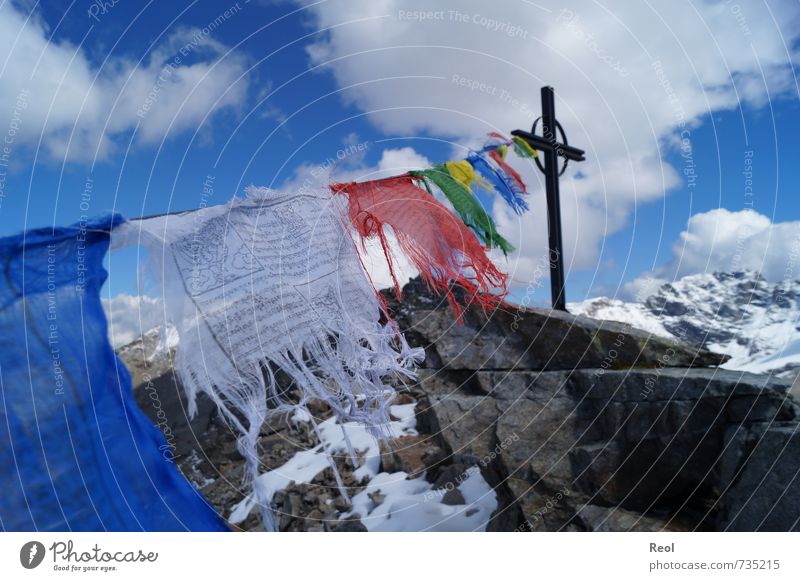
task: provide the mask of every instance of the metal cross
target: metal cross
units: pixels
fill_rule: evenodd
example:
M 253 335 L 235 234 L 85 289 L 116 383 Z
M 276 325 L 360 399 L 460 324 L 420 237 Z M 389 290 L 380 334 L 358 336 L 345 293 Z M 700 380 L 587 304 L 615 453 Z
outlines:
M 544 165 L 535 157 L 536 164 L 545 176 L 547 201 L 549 256 L 552 305 L 554 309 L 566 311 L 565 300 L 563 254 L 560 211 L 559 178 L 565 171 L 569 160 L 585 162 L 584 151 L 568 145 L 567 139 L 563 129 L 556 119 L 553 88 L 549 86 L 541 87 L 542 116 L 535 121 L 530 132 L 515 129 L 511 134 L 525 140 L 534 150 L 544 151 Z M 542 136 L 535 135 L 538 121 L 542 120 Z M 557 157 L 565 158 L 563 167 L 559 170 Z M 562 142 L 557 141 L 556 130 L 560 134 Z

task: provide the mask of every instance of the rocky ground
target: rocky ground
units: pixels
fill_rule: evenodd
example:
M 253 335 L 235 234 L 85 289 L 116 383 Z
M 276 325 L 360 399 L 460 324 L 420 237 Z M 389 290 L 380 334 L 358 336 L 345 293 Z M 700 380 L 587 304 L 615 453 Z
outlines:
M 725 357 L 635 330 L 622 324 L 533 309 L 503 308 L 488 316 L 473 308 L 467 311 L 463 325 L 457 325 L 447 306 L 413 280 L 405 289 L 403 304 L 388 298 L 393 315 L 412 344 L 425 347 L 427 356 L 417 383 L 404 387 L 401 403 L 416 402 L 416 435 L 396 439 L 381 455 L 381 472 L 407 472 L 410 478 L 423 478 L 442 493 L 442 503 L 457 505 L 465 503 L 457 485 L 470 470 L 478 470 L 496 493 L 498 504 L 487 530 L 582 531 L 637 530 L 798 530 L 800 517 L 800 445 L 798 404 L 788 395 L 789 382 L 716 368 Z M 226 518 L 243 496 L 243 468 L 233 434 L 206 400 L 200 402 L 198 417 L 188 423 L 168 356 L 144 341 L 119 351 L 133 372 L 139 405 L 164 431 L 182 471 Z M 366 530 L 358 519 L 339 520 L 348 508 L 338 494 L 331 469 L 324 470 L 311 483 L 291 485 L 274 497 L 281 530 Z M 297 452 L 319 443 L 309 424 L 284 418 L 261 430 L 260 455 L 265 470 L 280 467 Z M 355 481 L 351 459 L 337 458 L 337 465 L 353 496 L 366 484 Z M 255 512 L 235 528 L 255 531 L 260 526 Z M 374 506 L 384 502 L 380 490 L 369 494 Z M 327 411 L 319 407 L 312 414 L 325 419 Z

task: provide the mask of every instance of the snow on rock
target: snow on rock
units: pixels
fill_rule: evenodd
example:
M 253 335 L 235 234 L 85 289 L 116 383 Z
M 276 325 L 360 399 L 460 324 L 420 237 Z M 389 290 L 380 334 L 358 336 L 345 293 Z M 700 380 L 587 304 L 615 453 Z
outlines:
M 348 454 L 347 439 L 358 455 L 361 464 L 354 474 L 358 482 L 368 482 L 366 489 L 355 496 L 352 511 L 343 517 L 362 515 L 364 525 L 370 530 L 444 530 L 455 531 L 484 529 L 497 504 L 495 493 L 477 469 L 470 471 L 458 486 L 467 504 L 455 506 L 442 504 L 443 491 L 432 491 L 432 485 L 421 477 L 408 481 L 406 472 L 380 473 L 380 445 L 363 425 L 354 422 L 338 423 L 331 417 L 318 426 L 321 443 L 311 449 L 300 451 L 280 467 L 260 475 L 255 483 L 263 497 L 272 499 L 277 492 L 284 489 L 291 483 L 310 483 L 321 472 L 330 466 L 328 457 Z M 390 413 L 394 419 L 384 427 L 390 438 L 416 435 L 415 403 L 391 406 Z M 234 524 L 242 523 L 257 505 L 255 498 L 249 496 L 233 507 L 228 520 Z M 292 421 L 311 421 L 311 415 L 304 411 L 298 411 L 292 417 Z M 379 506 L 375 506 L 370 494 L 380 493 L 386 500 Z
M 360 482 L 367 478 L 372 478 L 377 475 L 380 465 L 380 445 L 363 424 L 352 422 L 347 422 L 343 425 L 337 423 L 333 417 L 319 425 L 319 430 L 322 442 L 329 454 L 348 454 L 347 438 L 349 438 L 352 447 L 361 458 L 361 466 L 354 472 L 356 479 Z M 415 428 L 416 421 L 414 409 L 417 403 L 391 406 L 390 414 L 399 420 L 389 422 L 385 429 L 389 438 L 396 438 L 406 435 L 417 435 Z
M 734 357 L 722 366 L 724 368 L 748 371 L 754 373 L 765 373 L 773 371 L 781 375 L 782 371 L 797 369 L 800 364 L 800 335 L 792 339 L 781 349 L 771 354 L 762 357 L 754 358 L 740 358 Z
M 124 358 L 132 358 L 143 363 L 169 362 L 173 351 L 179 346 L 179 335 L 176 328 L 171 325 L 160 325 L 149 330 L 133 341 L 117 349 L 117 353 Z
M 598 319 L 624 323 L 636 328 L 662 337 L 673 338 L 672 334 L 666 330 L 661 322 L 641 304 L 624 302 L 618 299 L 610 299 L 606 297 L 598 297 L 578 303 L 571 303 L 567 306 L 570 313 Z
M 275 493 L 287 487 L 291 482 L 300 483 L 307 483 L 312 481 L 315 476 L 329 466 L 329 462 L 320 445 L 312 449 L 301 451 L 295 454 L 290 460 L 280 467 L 260 475 L 255 484 L 266 499 L 272 499 Z M 241 502 L 234 506 L 228 520 L 234 524 L 242 523 L 256 506 L 256 499 L 249 496 Z
M 147 359 L 151 361 L 160 358 L 169 357 L 171 352 L 177 348 L 179 343 L 179 335 L 176 327 L 172 325 L 165 325 L 167 326 L 155 328 L 147 333 L 154 335 L 155 341 L 155 346 L 153 351 Z
M 432 485 L 423 478 L 408 480 L 406 472 L 382 473 L 371 479 L 365 490 L 354 496 L 352 512 L 342 515 L 342 519 L 357 515 L 369 531 L 396 532 L 431 531 L 483 531 L 497 506 L 496 494 L 484 479 L 477 468 L 473 467 L 467 471 L 463 480 L 457 487 L 467 504 L 452 505 L 442 504 L 444 490 L 433 490 Z

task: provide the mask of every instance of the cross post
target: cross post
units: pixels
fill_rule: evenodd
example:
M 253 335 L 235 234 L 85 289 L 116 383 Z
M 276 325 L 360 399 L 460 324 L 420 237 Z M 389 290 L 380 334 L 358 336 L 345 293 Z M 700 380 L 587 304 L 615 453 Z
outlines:
M 534 150 L 544 151 L 544 165 L 535 157 L 536 164 L 545 176 L 547 204 L 550 277 L 552 305 L 555 310 L 566 311 L 560 202 L 559 185 L 559 177 L 565 171 L 568 160 L 585 161 L 584 151 L 568 145 L 565 133 L 556 119 L 555 114 L 554 92 L 552 86 L 541 87 L 542 116 L 535 121 L 530 132 L 515 129 L 511 134 L 525 140 Z M 542 122 L 542 136 L 534 135 L 540 118 Z M 559 170 L 559 157 L 564 158 L 564 166 Z M 557 132 L 561 134 L 562 143 L 558 141 Z

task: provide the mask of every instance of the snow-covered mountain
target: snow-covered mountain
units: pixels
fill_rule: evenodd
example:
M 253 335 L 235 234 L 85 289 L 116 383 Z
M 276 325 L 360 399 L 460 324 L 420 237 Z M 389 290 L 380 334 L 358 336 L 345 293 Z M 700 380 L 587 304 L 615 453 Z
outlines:
M 793 376 L 800 372 L 800 280 L 787 280 L 772 285 L 754 272 L 736 272 L 690 275 L 672 283 L 665 284 L 656 292 L 640 303 L 630 303 L 603 297 L 567 305 L 570 312 L 596 318 L 623 322 L 661 336 L 675 336 L 691 343 L 701 345 L 714 352 L 728 354 L 732 358 L 722 367 L 759 373 L 771 372 L 783 376 Z
M 117 353 L 123 360 L 134 359 L 149 363 L 159 362 L 163 360 L 169 360 L 171 352 L 177 348 L 179 341 L 179 336 L 176 328 L 171 325 L 162 325 L 151 329 L 135 340 L 117 349 Z

